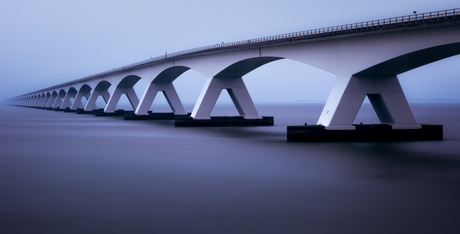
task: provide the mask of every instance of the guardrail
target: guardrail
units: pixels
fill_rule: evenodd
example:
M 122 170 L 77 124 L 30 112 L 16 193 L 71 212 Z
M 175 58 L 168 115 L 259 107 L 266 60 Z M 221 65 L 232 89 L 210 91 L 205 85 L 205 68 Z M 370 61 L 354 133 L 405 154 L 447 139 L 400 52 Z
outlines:
M 255 46 L 260 45 L 305 40 L 326 36 L 347 34 L 362 31 L 370 31 L 403 27 L 416 26 L 430 24 L 442 23 L 452 21 L 460 21 L 460 7 L 454 9 L 424 13 L 390 18 L 370 21 L 323 28 L 284 34 L 239 41 L 218 44 L 195 48 L 168 54 L 118 68 L 82 78 L 26 94 L 20 96 L 25 96 L 34 93 L 57 88 L 87 80 L 122 71 L 176 57 L 205 52 L 209 52 L 217 50 L 228 49 L 239 47 Z

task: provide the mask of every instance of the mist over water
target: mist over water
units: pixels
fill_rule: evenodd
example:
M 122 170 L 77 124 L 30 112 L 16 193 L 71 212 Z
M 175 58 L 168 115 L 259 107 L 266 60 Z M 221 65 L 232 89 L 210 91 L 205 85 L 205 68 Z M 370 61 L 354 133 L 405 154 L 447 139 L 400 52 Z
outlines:
M 366 143 L 298 143 L 286 142 L 286 125 L 315 124 L 322 110 L 323 104 L 267 104 L 256 106 L 262 115 L 275 117 L 275 127 L 175 128 L 173 121 L 124 121 L 119 117 L 102 117 L 6 106 L 0 106 L 0 233 L 458 233 L 460 229 L 460 185 L 460 104 L 410 104 L 419 123 L 444 125 L 444 141 Z M 377 119 L 370 106 L 365 103 L 355 122 L 376 123 Z M 227 106 L 215 108 L 214 115 L 232 115 L 235 110 Z

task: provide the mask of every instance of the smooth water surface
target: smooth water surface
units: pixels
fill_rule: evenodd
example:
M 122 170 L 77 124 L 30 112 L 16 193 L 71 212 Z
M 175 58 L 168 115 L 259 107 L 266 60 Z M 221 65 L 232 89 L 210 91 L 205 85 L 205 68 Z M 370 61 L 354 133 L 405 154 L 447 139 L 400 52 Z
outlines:
M 275 116 L 275 126 L 267 127 L 189 128 L 175 128 L 173 121 L 124 121 L 119 117 L 100 117 L 17 107 L 0 106 L 0 233 L 460 233 L 460 104 L 411 104 L 418 123 L 444 124 L 444 141 L 368 143 L 286 143 L 286 125 L 316 124 L 323 105 L 313 104 L 282 105 L 258 105 L 261 115 Z M 371 108 L 365 105 L 357 118 L 357 122 L 376 123 L 375 114 L 365 112 Z

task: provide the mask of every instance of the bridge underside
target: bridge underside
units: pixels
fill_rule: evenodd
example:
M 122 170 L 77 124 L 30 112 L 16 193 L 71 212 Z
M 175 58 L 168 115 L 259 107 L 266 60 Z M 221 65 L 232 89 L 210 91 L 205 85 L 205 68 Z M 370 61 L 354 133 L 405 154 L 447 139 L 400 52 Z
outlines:
M 425 49 L 420 50 L 400 56 L 394 58 L 368 68 L 362 71 L 355 74 L 355 76 L 364 77 L 389 76 L 394 76 L 422 66 L 437 61 L 453 56 L 460 54 L 460 43 L 452 43 L 452 44 L 437 46 Z

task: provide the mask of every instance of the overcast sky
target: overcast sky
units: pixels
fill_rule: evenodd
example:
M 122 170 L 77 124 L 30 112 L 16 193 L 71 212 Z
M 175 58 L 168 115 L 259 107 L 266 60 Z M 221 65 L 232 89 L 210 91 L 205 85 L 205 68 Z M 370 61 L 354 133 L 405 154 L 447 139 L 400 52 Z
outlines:
M 17 0 L 0 0 L 0 101 L 16 96 L 150 58 L 163 55 L 165 51 L 174 52 L 224 42 L 228 42 L 344 24 L 412 14 L 414 10 L 420 13 L 460 7 L 458 0 L 442 0 L 432 1 L 408 0 L 364 1 L 325 0 L 319 1 L 295 0 L 167 0 L 163 1 L 149 0 Z M 255 102 L 326 102 L 336 76 L 304 64 L 290 60 L 281 60 L 266 65 L 246 75 L 244 79 Z M 399 75 L 400 81 L 409 101 L 460 101 L 460 96 L 457 91 L 460 87 L 460 56 L 456 56 Z M 187 103 L 195 102 L 206 78 L 197 72 L 188 71 L 175 82 L 180 98 Z

